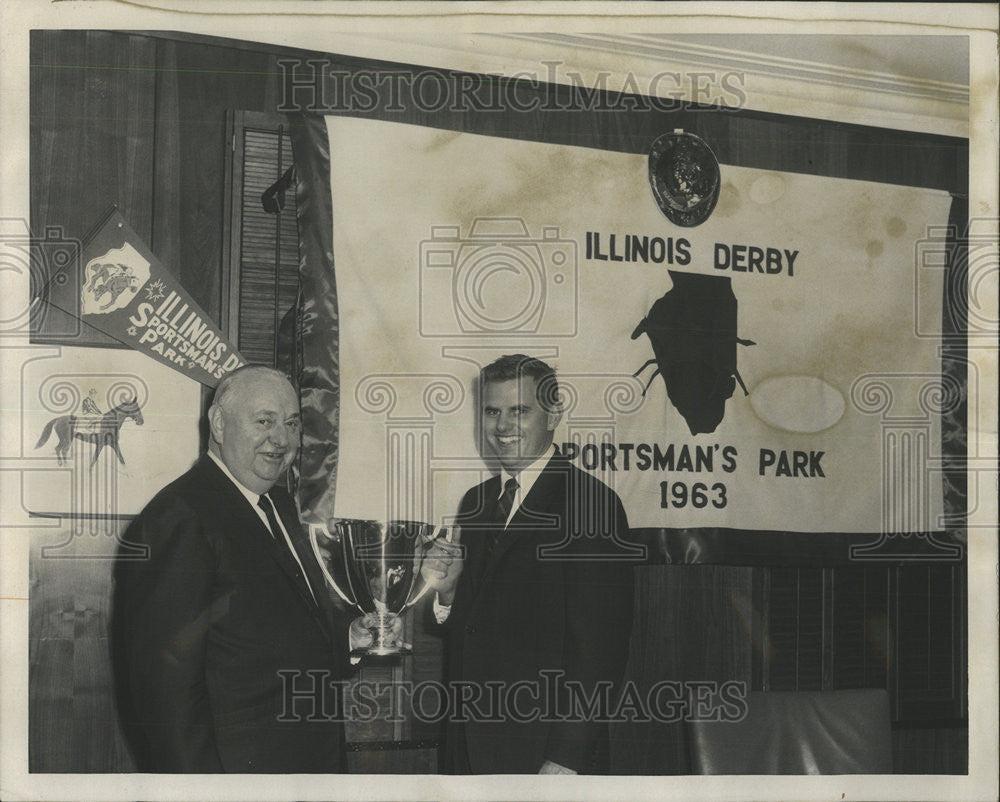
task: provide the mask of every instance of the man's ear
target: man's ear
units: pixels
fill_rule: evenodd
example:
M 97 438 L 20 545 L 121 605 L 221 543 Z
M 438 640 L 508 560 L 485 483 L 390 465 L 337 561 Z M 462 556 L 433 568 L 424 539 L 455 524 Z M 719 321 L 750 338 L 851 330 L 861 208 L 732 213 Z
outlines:
M 555 412 L 547 412 L 546 415 L 547 416 L 546 427 L 549 432 L 554 432 L 560 421 L 563 413 L 560 411 Z
M 222 408 L 217 405 L 212 405 L 209 410 L 208 417 L 210 432 L 212 439 L 221 445 L 223 440 L 224 424 L 224 417 Z

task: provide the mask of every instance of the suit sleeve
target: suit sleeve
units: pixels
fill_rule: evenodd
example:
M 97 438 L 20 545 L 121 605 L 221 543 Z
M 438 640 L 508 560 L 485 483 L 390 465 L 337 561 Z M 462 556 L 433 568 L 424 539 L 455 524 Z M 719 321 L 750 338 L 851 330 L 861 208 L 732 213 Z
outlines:
M 143 734 L 145 756 L 153 771 L 210 773 L 223 771 L 215 744 L 214 723 L 206 685 L 205 658 L 207 630 L 224 612 L 229 598 L 216 592 L 216 555 L 195 512 L 179 498 L 158 499 L 127 529 L 126 540 L 149 547 L 147 558 L 118 565 L 116 595 L 119 646 L 125 677 L 121 677 L 135 721 L 130 723 Z
M 624 541 L 628 536 L 628 522 L 618 496 L 605 486 L 602 503 L 593 508 L 589 503 L 580 511 L 582 531 L 598 532 L 597 538 L 573 537 L 570 551 L 602 552 L 605 558 L 567 560 L 565 571 L 566 593 L 564 613 L 566 620 L 566 638 L 563 667 L 566 680 L 573 683 L 589 698 L 603 685 L 610 685 L 609 699 L 612 706 L 616 703 L 628 656 L 633 606 L 633 561 L 607 558 L 622 555 L 609 529 Z M 580 718 L 554 724 L 546 755 L 547 759 L 580 773 L 589 772 L 600 741 L 606 734 L 607 723 Z

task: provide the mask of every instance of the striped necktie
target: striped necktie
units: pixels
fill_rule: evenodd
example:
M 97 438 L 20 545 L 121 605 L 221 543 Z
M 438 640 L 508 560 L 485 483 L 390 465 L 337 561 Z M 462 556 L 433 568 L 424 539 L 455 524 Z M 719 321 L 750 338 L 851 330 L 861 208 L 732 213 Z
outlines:
M 506 528 L 506 523 L 513 505 L 514 498 L 519 487 L 516 477 L 510 477 L 505 484 L 503 492 L 497 502 L 497 522 L 501 524 L 503 528 Z
M 494 518 L 494 526 L 487 531 L 487 557 L 492 554 L 505 531 L 508 517 L 513 506 L 514 498 L 519 486 L 516 478 L 511 477 L 505 484 L 503 492 L 497 501 L 496 512 Z

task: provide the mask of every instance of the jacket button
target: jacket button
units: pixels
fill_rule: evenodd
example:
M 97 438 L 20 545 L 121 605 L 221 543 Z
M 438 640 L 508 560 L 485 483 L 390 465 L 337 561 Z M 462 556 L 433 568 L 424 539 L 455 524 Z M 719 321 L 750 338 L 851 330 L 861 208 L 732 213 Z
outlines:
M 474 626 L 470 625 L 466 625 L 465 630 L 466 634 L 471 635 L 475 634 L 476 630 Z

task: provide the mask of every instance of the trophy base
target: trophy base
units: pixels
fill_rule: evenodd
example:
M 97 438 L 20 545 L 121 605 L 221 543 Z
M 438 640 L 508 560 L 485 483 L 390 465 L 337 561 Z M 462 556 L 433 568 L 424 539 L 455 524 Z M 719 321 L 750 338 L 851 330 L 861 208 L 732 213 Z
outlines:
M 412 649 L 407 647 L 397 646 L 374 646 L 355 649 L 350 652 L 352 657 L 377 656 L 375 657 L 394 656 L 400 655 L 403 656 L 412 654 Z

